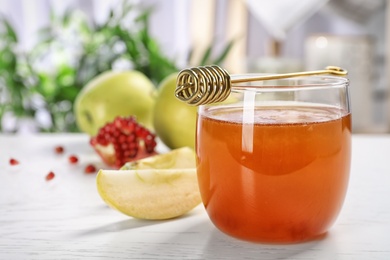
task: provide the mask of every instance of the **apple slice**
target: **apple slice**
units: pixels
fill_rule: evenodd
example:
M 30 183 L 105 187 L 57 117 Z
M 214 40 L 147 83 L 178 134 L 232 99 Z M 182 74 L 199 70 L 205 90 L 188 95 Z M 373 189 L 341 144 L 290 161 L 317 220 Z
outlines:
M 190 147 L 182 147 L 163 154 L 154 155 L 150 157 L 127 163 L 118 171 L 114 170 L 100 170 L 97 176 L 97 183 L 98 191 L 103 200 L 110 206 L 125 214 L 136 218 L 147 219 L 167 219 L 179 216 L 191 210 L 201 202 L 196 173 L 195 158 L 195 153 Z
M 106 203 L 113 208 L 125 214 L 135 218 L 155 220 L 168 219 L 180 216 L 186 213 L 198 205 L 201 201 L 195 168 L 187 169 L 154 169 L 132 170 L 99 170 L 97 177 L 97 186 L 99 194 Z

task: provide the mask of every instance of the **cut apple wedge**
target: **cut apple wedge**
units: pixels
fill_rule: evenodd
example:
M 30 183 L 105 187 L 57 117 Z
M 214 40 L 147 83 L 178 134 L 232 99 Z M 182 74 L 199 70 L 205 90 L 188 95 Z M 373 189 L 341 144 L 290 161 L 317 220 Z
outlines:
M 197 180 L 196 171 L 193 167 L 192 169 L 167 169 L 163 170 L 157 169 L 131 170 L 100 170 L 97 176 L 97 186 L 99 194 L 106 203 L 113 208 L 127 215 L 141 219 L 149 219 L 153 220 L 174 218 L 186 213 L 201 203 Z
M 186 213 L 202 202 L 201 201 L 198 185 L 195 164 L 195 153 L 191 148 L 183 147 L 164 154 L 157 155 L 127 163 L 119 170 L 99 170 L 97 177 L 97 185 L 98 191 L 103 200 L 110 206 L 125 214 L 136 218 L 145 219 L 167 219 L 177 217 Z

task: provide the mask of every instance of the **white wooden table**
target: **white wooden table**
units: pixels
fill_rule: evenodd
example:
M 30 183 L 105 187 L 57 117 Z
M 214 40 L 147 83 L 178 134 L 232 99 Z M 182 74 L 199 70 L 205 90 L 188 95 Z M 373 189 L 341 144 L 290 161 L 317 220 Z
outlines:
M 336 223 L 324 239 L 295 245 L 280 245 L 258 244 L 240 241 L 229 237 L 218 231 L 209 220 L 202 206 L 196 208 L 184 217 L 167 221 L 143 221 L 130 218 L 107 207 L 100 198 L 96 190 L 95 175 L 83 173 L 85 164 L 93 163 L 98 167 L 105 167 L 89 145 L 87 136 L 79 134 L 64 134 L 54 135 L 40 135 L 12 136 L 0 135 L 0 259 L 247 259 L 390 259 L 390 136 L 353 135 L 353 154 L 351 178 L 348 192 L 344 207 Z M 77 155 L 81 161 L 76 165 L 70 165 L 67 157 L 71 154 Z M 65 153 L 59 156 L 52 151 L 56 145 L 64 145 Z M 54 179 L 48 182 L 44 180 L 48 171 L 53 171 L 56 175 Z M 20 161 L 19 166 L 9 166 L 9 160 L 12 156 Z

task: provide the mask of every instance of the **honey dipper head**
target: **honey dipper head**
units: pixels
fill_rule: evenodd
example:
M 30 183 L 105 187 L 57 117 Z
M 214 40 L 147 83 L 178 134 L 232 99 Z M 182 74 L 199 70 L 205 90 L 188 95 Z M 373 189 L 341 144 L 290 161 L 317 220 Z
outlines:
M 226 99 L 230 95 L 231 89 L 231 83 L 230 76 L 227 71 L 215 65 L 203 66 L 193 68 L 185 69 L 179 72 L 175 94 L 176 98 L 188 104 L 197 106 L 198 105 L 220 102 Z

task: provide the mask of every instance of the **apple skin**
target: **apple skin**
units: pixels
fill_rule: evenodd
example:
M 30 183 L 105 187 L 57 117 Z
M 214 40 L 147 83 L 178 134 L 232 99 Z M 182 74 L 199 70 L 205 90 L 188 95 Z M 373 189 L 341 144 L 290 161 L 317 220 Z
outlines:
M 155 100 L 156 89 L 154 85 L 143 73 L 134 70 L 132 71 L 108 71 L 101 74 L 90 81 L 80 92 L 76 98 L 74 108 L 76 122 L 80 130 L 87 133 L 92 136 L 96 135 L 99 129 L 107 123 L 112 121 L 116 116 L 135 116 L 138 122 L 149 129 L 152 129 L 153 125 L 152 113 Z
M 180 148 L 186 146 L 190 147 L 194 149 L 195 145 L 196 125 L 197 107 L 191 106 L 178 100 L 175 96 L 176 81 L 178 73 L 174 73 L 165 78 L 159 85 L 153 116 L 153 123 L 154 129 L 161 141 L 167 146 L 172 149 Z

